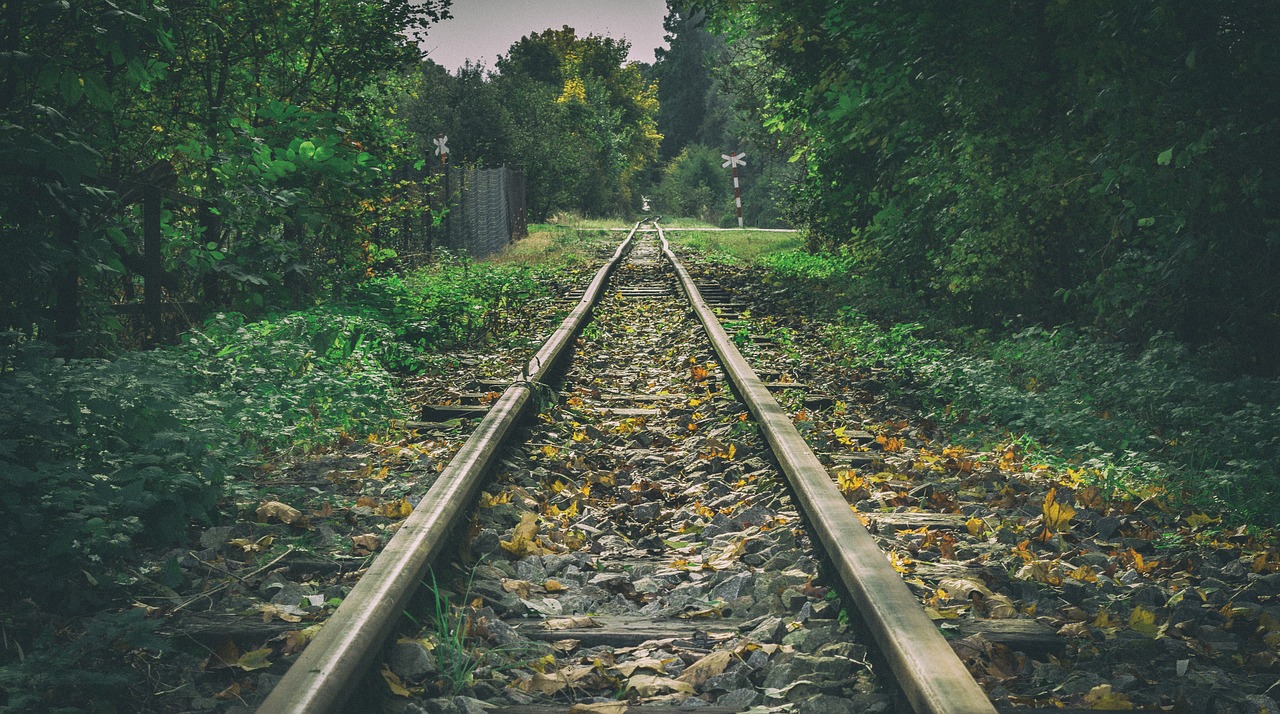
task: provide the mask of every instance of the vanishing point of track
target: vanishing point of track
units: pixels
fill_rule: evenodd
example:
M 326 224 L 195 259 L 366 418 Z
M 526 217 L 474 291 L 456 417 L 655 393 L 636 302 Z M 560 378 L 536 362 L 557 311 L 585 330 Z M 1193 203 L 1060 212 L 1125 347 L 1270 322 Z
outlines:
M 259 712 L 322 712 L 342 710 L 360 681 L 376 663 L 408 603 L 446 540 L 468 516 L 502 449 L 536 401 L 536 392 L 562 372 L 575 338 L 589 322 L 610 281 L 636 245 L 656 234 L 666 266 L 666 281 L 673 275 L 710 344 L 718 365 L 753 419 L 787 480 L 810 535 L 819 542 L 903 692 L 915 712 L 992 712 L 996 711 L 849 506 L 824 467 L 764 383 L 749 366 L 717 318 L 716 311 L 667 244 L 661 228 L 654 222 L 654 231 L 642 232 L 638 223 L 585 290 L 580 300 L 533 358 L 522 373 L 488 409 L 478 427 L 364 575 L 261 706 Z M 645 248 L 656 259 L 657 248 Z M 639 287 L 638 292 L 663 288 Z

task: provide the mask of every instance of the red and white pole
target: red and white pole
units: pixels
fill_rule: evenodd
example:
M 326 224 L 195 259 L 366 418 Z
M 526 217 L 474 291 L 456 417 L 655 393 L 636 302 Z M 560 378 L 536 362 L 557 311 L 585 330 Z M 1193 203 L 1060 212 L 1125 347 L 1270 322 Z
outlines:
M 745 152 L 739 152 L 731 154 L 722 154 L 723 162 L 722 167 L 731 167 L 734 190 L 737 219 L 739 229 L 743 228 L 742 206 L 738 167 L 745 165 Z

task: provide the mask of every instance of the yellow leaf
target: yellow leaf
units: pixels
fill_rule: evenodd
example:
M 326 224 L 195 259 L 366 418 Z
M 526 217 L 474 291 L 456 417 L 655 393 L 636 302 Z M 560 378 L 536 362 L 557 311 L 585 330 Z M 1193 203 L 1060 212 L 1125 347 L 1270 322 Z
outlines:
M 380 674 L 394 695 L 404 697 L 410 697 L 411 693 L 407 687 L 405 687 L 403 681 L 390 669 L 388 665 L 384 664 Z
M 1220 522 L 1220 519 L 1210 517 L 1206 514 L 1198 513 L 1194 513 L 1186 517 L 1187 524 L 1194 528 L 1200 528 L 1204 526 Z
M 1092 623 L 1094 627 L 1103 628 L 1115 628 L 1120 626 L 1120 622 L 1112 618 L 1107 610 L 1100 610 Z
M 1128 622 L 1130 629 L 1146 636 L 1154 638 L 1160 634 L 1160 629 L 1155 623 L 1155 613 L 1140 606 L 1136 606 L 1129 616 Z
M 412 514 L 413 507 L 407 498 L 403 498 L 398 501 L 387 503 L 382 506 L 382 514 L 389 518 L 406 518 Z
M 1132 710 L 1135 706 L 1123 693 L 1113 692 L 1111 684 L 1102 684 L 1091 689 L 1084 697 L 1085 702 L 1094 710 Z
M 1057 533 L 1070 532 L 1070 520 L 1077 512 L 1067 504 L 1056 501 L 1056 488 L 1050 488 L 1042 507 L 1044 525 L 1047 531 Z
M 305 518 L 300 510 L 278 501 L 268 501 L 259 506 L 256 510 L 256 514 L 260 522 L 265 522 L 274 519 L 286 524 L 305 523 Z
M 245 538 L 239 538 L 228 541 L 229 544 L 241 547 L 245 553 L 263 551 L 270 547 L 274 539 L 270 534 L 257 539 Z
M 559 580 L 549 579 L 545 581 L 544 587 L 548 593 L 552 593 L 564 591 L 566 588 Z
M 1097 582 L 1098 578 L 1094 570 L 1089 565 L 1081 565 L 1069 574 L 1073 579 L 1085 582 Z
M 521 522 L 513 530 L 512 540 L 500 542 L 501 547 L 517 556 L 538 555 L 543 555 L 553 552 L 538 544 L 537 540 L 538 532 L 537 515 L 531 512 L 522 513 Z
M 976 517 L 972 517 L 966 521 L 965 525 L 970 535 L 977 537 L 981 535 L 986 529 L 986 523 L 981 519 Z
M 512 493 L 504 491 L 495 496 L 485 492 L 481 492 L 479 501 L 480 507 L 485 509 L 492 508 L 497 505 L 508 503 L 512 500 Z
M 235 662 L 235 666 L 245 671 L 250 671 L 267 668 L 271 666 L 271 662 L 267 658 L 274 652 L 270 647 L 243 653 Z
M 554 458 L 558 455 L 559 451 L 557 447 L 550 445 L 546 445 L 541 448 L 542 454 L 548 458 Z

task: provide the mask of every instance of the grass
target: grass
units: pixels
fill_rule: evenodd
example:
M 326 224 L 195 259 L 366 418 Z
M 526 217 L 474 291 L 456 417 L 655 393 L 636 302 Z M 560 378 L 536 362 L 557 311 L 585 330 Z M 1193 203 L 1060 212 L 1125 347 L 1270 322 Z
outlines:
M 1221 513 L 1231 522 L 1271 527 L 1280 519 L 1280 380 L 1217 374 L 1210 358 L 1197 354 L 1163 334 L 1142 345 L 1124 344 L 1092 329 L 1068 325 L 980 331 L 948 320 L 939 311 L 915 310 L 908 322 L 892 316 L 904 314 L 893 296 L 870 291 L 849 258 L 781 250 L 761 256 L 758 262 L 764 281 L 787 287 L 797 306 L 827 323 L 826 336 L 835 358 L 855 368 L 889 370 L 898 387 L 918 399 L 927 417 L 950 425 L 953 432 L 979 443 L 1018 442 L 1028 458 L 1044 461 L 1059 471 L 1119 495 L 1156 496 L 1173 506 Z
M 803 246 L 803 238 L 797 233 L 755 231 L 749 230 L 739 231 L 734 230 L 720 231 L 680 231 L 667 234 L 668 241 L 679 247 L 703 253 L 715 259 L 738 265 L 752 265 L 766 260 L 771 256 L 798 252 Z

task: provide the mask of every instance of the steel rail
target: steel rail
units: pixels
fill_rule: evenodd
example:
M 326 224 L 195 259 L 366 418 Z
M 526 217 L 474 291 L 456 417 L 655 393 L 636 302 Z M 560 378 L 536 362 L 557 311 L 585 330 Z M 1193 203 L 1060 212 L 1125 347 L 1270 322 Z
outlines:
M 356 680 L 370 668 L 441 544 L 470 505 L 505 436 L 519 422 L 531 400 L 535 386 L 542 381 L 569 347 L 599 298 L 641 224 L 637 223 L 604 266 L 598 271 L 579 302 L 526 366 L 522 380 L 507 388 L 391 540 L 258 709 L 263 714 L 338 712 L 355 688 Z
M 658 233 L 662 248 L 734 386 L 762 430 L 810 522 L 886 658 L 900 686 L 917 714 L 995 714 L 995 707 L 964 666 L 857 517 L 788 416 L 743 357 L 672 251 L 659 225 Z

